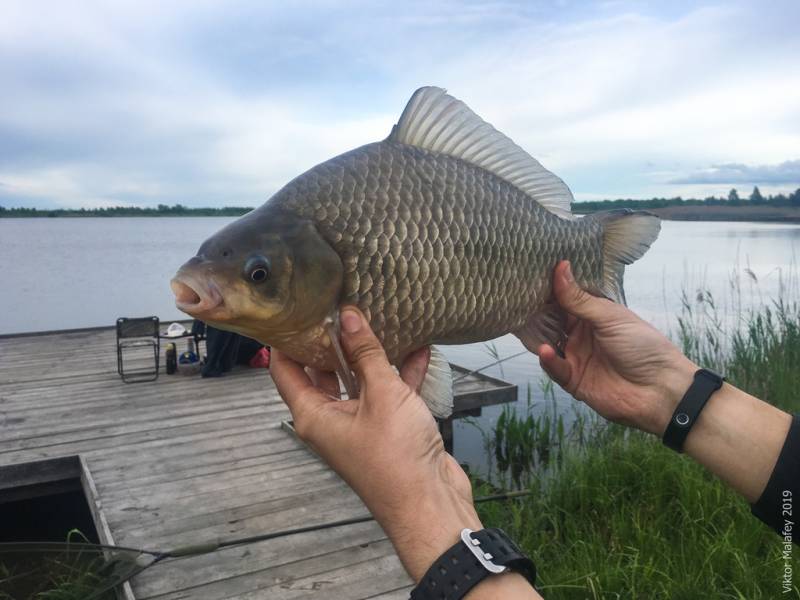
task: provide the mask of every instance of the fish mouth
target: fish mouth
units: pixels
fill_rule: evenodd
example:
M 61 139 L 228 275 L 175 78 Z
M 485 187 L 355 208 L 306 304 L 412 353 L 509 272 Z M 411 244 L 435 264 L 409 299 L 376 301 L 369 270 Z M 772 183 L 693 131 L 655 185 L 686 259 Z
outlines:
M 184 274 L 179 274 L 171 280 L 170 284 L 175 297 L 175 304 L 178 309 L 197 318 L 207 317 L 222 307 L 224 303 L 223 298 L 216 284 L 211 280 L 203 282 Z

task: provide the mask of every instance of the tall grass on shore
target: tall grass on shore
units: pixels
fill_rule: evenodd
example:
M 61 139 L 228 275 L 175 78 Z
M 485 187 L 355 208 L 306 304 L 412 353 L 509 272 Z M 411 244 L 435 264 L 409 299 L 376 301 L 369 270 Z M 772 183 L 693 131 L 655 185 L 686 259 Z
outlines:
M 577 420 L 566 429 L 553 411 L 535 411 L 531 403 L 523 415 L 505 410 L 487 444 L 495 454 L 497 471 L 489 485 L 507 487 L 522 484 L 533 490 L 531 496 L 509 503 L 484 504 L 479 508 L 484 524 L 503 527 L 535 560 L 540 573 L 537 587 L 547 599 L 757 599 L 800 598 L 800 550 L 793 549 L 793 590 L 783 594 L 784 561 L 782 539 L 752 516 L 748 504 L 692 460 L 668 450 L 654 437 L 586 417 Z M 783 300 L 737 314 L 733 327 L 726 329 L 709 293 L 700 293 L 685 305 L 679 321 L 678 338 L 685 351 L 695 362 L 723 372 L 731 383 L 792 413 L 800 409 L 800 305 Z

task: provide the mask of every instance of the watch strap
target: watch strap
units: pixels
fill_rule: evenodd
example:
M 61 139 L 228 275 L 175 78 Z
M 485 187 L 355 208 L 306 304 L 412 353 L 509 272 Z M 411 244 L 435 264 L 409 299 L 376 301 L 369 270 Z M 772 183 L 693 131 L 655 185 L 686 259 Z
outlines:
M 509 570 L 519 572 L 533 585 L 535 581 L 536 570 L 533 563 L 500 528 L 488 528 L 480 531 L 462 530 L 460 540 L 439 557 L 429 569 L 411 593 L 410 600 L 460 600 L 475 586 L 488 576 Z
M 663 435 L 663 443 L 677 452 L 682 453 L 685 440 L 711 395 L 722 386 L 725 379 L 708 369 L 701 369 L 696 372 L 692 383 L 675 410 Z

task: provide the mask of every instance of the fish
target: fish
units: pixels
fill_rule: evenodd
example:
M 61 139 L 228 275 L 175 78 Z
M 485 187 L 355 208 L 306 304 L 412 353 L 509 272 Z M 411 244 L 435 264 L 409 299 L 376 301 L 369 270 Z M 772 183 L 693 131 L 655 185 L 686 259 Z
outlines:
M 306 366 L 338 373 L 351 397 L 359 391 L 340 344 L 338 316 L 342 305 L 356 305 L 364 314 L 396 367 L 414 350 L 431 345 L 430 364 L 420 393 L 435 417 L 445 418 L 453 411 L 452 371 L 438 345 L 475 343 L 514 333 L 531 353 L 547 342 L 562 353 L 566 339 L 566 315 L 552 297 L 551 276 L 557 262 L 569 259 L 576 282 L 591 293 L 625 304 L 624 269 L 643 255 L 659 235 L 660 219 L 644 211 L 614 210 L 577 217 L 571 213 L 573 196 L 565 182 L 444 89 L 430 86 L 416 89 L 387 138 L 329 159 L 294 178 L 259 207 L 221 229 L 201 244 L 197 254 L 181 266 L 170 283 L 179 309 L 218 328 L 236 332 L 273 347 Z

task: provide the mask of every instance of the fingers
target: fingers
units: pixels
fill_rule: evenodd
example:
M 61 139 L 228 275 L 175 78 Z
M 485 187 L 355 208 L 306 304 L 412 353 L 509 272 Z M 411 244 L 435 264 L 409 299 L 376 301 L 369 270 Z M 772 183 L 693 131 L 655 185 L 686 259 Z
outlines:
M 279 393 L 289 408 L 295 421 L 309 408 L 326 401 L 325 397 L 316 389 L 311 380 L 301 365 L 279 351 L 273 347 L 271 354 L 270 372 Z
M 396 375 L 389 362 L 385 352 L 380 342 L 372 331 L 367 321 L 359 310 L 354 307 L 347 307 L 342 309 L 340 316 L 342 344 L 347 354 L 354 371 L 362 382 L 362 388 L 366 386 L 372 381 L 377 382 Z
M 308 369 L 308 374 L 313 384 L 319 388 L 328 396 L 335 400 L 339 400 L 341 396 L 341 392 L 338 378 L 336 373 L 317 370 L 318 369 Z
M 416 392 L 419 393 L 427 372 L 428 365 L 430 358 L 430 347 L 423 347 L 410 354 L 404 362 L 400 370 L 400 376 L 407 385 Z
M 572 393 L 568 386 L 572 377 L 572 368 L 570 364 L 566 359 L 559 357 L 555 349 L 551 345 L 544 344 L 539 347 L 538 352 L 540 365 L 547 374 L 566 391 Z
M 567 261 L 560 261 L 554 270 L 553 283 L 553 292 L 560 306 L 576 317 L 595 323 L 608 316 L 609 310 L 613 310 L 614 304 L 606 299 L 593 296 L 581 288 L 575 280 L 571 270 L 571 264 Z

